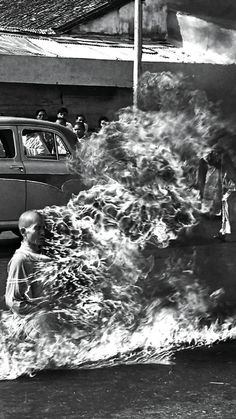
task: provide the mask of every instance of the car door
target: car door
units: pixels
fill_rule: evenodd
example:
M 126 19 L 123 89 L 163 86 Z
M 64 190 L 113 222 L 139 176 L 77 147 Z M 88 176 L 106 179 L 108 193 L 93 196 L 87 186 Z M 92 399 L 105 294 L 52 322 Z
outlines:
M 2 224 L 6 225 L 8 221 L 10 226 L 11 222 L 16 222 L 21 214 L 21 213 L 25 211 L 26 199 L 26 194 L 25 171 L 24 165 L 21 160 L 20 149 L 18 141 L 17 129 L 13 126 L 0 126 L 0 225 Z
M 24 164 L 26 176 L 26 209 L 39 209 L 49 205 L 61 205 L 66 203 L 69 198 L 68 193 L 63 189 L 63 185 L 71 178 L 67 165 L 67 157 L 71 154 L 65 141 L 63 141 L 63 135 L 52 129 L 47 127 L 43 127 L 33 126 L 24 126 L 18 127 L 18 131 L 22 144 L 22 159 Z

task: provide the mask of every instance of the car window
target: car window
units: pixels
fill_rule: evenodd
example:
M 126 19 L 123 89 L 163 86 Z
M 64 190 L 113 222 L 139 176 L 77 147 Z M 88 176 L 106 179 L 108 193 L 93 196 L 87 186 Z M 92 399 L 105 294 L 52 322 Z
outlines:
M 68 148 L 62 138 L 58 135 L 56 135 L 56 141 L 57 145 L 58 157 L 59 159 L 63 159 L 70 155 Z
M 26 128 L 28 129 L 23 129 L 22 134 L 22 138 L 24 149 L 24 154 L 27 158 L 48 159 L 56 159 L 56 155 L 55 136 L 52 132 L 45 130 L 30 129 Z
M 15 156 L 15 147 L 14 142 L 13 131 L 10 129 L 0 129 L 0 159 L 5 158 L 14 158 Z

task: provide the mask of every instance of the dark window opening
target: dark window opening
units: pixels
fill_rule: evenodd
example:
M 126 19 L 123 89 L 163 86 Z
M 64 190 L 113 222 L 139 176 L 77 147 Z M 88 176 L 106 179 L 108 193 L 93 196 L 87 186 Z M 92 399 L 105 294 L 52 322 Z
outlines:
M 14 142 L 13 133 L 11 129 L 0 129 L 0 158 L 14 158 L 15 156 L 15 149 Z

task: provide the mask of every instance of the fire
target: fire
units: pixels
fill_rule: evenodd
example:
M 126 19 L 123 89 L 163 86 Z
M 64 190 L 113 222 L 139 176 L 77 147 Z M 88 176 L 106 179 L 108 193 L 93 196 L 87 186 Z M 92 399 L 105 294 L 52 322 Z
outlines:
M 116 365 L 122 363 L 169 362 L 175 352 L 187 344 L 191 347 L 210 344 L 235 336 L 235 319 L 226 319 L 222 323 L 211 317 L 211 302 L 209 291 L 202 287 L 195 275 L 193 266 L 194 252 L 188 260 L 168 257 L 163 267 L 156 270 L 155 249 L 146 257 L 147 247 L 159 249 L 167 248 L 182 229 L 195 223 L 200 205 L 196 182 L 196 174 L 199 158 L 207 152 L 213 131 L 222 126 L 218 113 L 208 101 L 204 93 L 194 90 L 183 76 L 162 73 L 158 74 L 145 74 L 140 84 L 140 101 L 142 109 L 134 113 L 131 108 L 121 110 L 117 121 L 113 121 L 99 133 L 95 133 L 77 152 L 75 159 L 69 162 L 71 169 L 79 173 L 88 189 L 73 197 L 66 207 L 47 207 L 42 211 L 45 217 L 48 235 L 45 251 L 53 260 L 45 266 L 39 266 L 38 275 L 44 285 L 45 298 L 49 299 L 51 309 L 18 320 L 10 315 L 3 316 L 1 323 L 1 342 L 2 378 L 14 378 L 22 374 L 31 374 L 40 369 L 65 367 L 72 368 L 87 368 Z M 156 284 L 157 292 L 150 295 L 146 291 L 150 283 Z

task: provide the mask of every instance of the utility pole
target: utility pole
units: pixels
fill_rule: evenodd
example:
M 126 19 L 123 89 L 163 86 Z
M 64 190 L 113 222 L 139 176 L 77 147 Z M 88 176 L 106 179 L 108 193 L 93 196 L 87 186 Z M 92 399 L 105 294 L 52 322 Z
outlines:
M 135 0 L 134 3 L 134 51 L 133 74 L 133 105 L 134 109 L 138 109 L 138 83 L 141 73 L 142 50 L 142 1 L 144 0 Z

